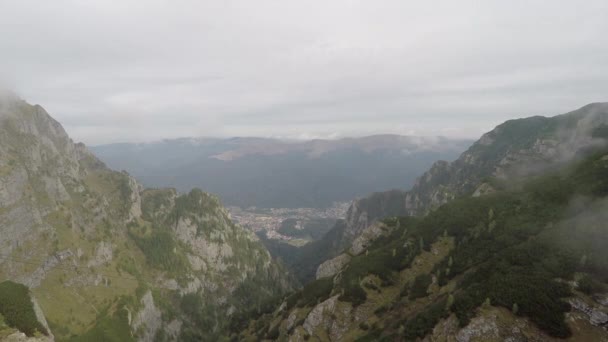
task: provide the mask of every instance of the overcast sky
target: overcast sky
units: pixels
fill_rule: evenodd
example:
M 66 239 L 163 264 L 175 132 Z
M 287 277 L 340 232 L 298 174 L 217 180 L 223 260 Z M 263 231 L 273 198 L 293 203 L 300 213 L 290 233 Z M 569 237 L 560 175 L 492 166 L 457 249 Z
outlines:
M 29 102 L 40 104 L 62 123 L 74 140 L 95 144 L 122 141 L 145 141 L 184 136 L 248 136 L 315 137 L 355 136 L 379 133 L 476 137 L 506 119 L 535 115 L 552 115 L 572 110 L 591 102 L 608 101 L 608 1 L 383 1 L 242 0 L 186 1 L 0 0 L 0 78 Z

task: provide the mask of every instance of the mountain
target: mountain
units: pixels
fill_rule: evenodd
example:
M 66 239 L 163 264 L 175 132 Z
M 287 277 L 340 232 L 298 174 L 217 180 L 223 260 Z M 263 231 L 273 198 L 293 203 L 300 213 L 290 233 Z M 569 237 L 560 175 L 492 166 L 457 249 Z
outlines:
M 549 341 L 565 338 L 575 341 L 600 341 L 608 338 L 608 295 L 608 255 L 605 250 L 608 228 L 605 223 L 608 199 L 608 151 L 604 150 L 577 163 L 522 184 L 518 189 L 500 190 L 492 194 L 456 199 L 421 218 L 406 217 L 387 219 L 376 224 L 382 233 L 364 249 L 351 248 L 345 256 L 348 260 L 337 274 L 320 278 L 287 298 L 277 310 L 262 316 L 245 326 L 241 336 L 243 340 L 275 339 L 349 341 L 453 340 L 464 341 L 512 340 L 519 341 Z
M 298 253 L 292 264 L 309 271 L 299 275 L 302 282 L 311 280 L 318 264 L 337 255 L 346 248 L 367 228 L 377 221 L 390 216 L 420 216 L 456 198 L 493 192 L 496 186 L 501 186 L 515 178 L 524 178 L 540 174 L 576 159 L 580 153 L 604 144 L 607 133 L 608 115 L 608 103 L 593 103 L 569 113 L 552 117 L 544 117 L 538 116 L 507 121 L 484 135 L 453 162 L 438 161 L 418 178 L 410 190 L 394 190 L 386 192 L 379 192 L 352 202 L 344 222 L 338 222 L 328 236 L 335 241 L 316 242 Z
M 608 208 L 608 104 L 592 104 L 570 113 L 550 118 L 536 117 L 506 122 L 484 136 L 453 163 L 439 162 L 420 178 L 410 191 L 379 194 L 354 203 L 348 220 L 328 233 L 332 240 L 327 245 L 350 242 L 340 255 L 320 265 L 314 280 L 287 298 L 273 310 L 234 323 L 242 340 L 277 339 L 281 340 L 364 341 L 440 340 L 475 341 L 501 340 L 520 341 L 551 341 L 565 338 L 574 341 L 598 341 L 608 339 L 608 255 L 605 250 L 608 228 L 605 222 Z
M 406 188 L 412 185 L 416 177 L 428 168 L 437 159 L 453 159 L 470 145 L 471 141 L 442 138 L 380 135 L 360 138 L 350 138 L 334 140 L 290 141 L 261 138 L 243 138 L 221 139 L 206 138 L 165 140 L 160 142 L 139 144 L 115 144 L 92 147 L 92 151 L 113 169 L 126 170 L 148 186 L 173 186 L 182 192 L 198 186 L 218 195 L 228 205 L 246 207 L 253 206 L 267 208 L 328 208 L 333 202 L 344 201 L 376 191 L 397 188 Z
M 29 335 L 35 332 L 60 340 L 87 341 L 114 341 L 217 340 L 225 331 L 229 315 L 257 307 L 262 302 L 291 289 L 292 282 L 280 265 L 276 264 L 255 235 L 232 223 L 217 197 L 196 189 L 182 195 L 173 189 L 146 189 L 127 173 L 110 170 L 82 144 L 73 143 L 61 126 L 38 105 L 33 106 L 11 95 L 4 95 L 0 100 L 0 245 L 2 249 L 0 261 L 0 281 L 9 280 L 0 284 L 20 294 L 23 302 L 33 302 L 42 314 L 34 321 L 27 305 L 18 306 L 18 310 L 8 310 L 9 306 L 0 305 L 0 324 Z

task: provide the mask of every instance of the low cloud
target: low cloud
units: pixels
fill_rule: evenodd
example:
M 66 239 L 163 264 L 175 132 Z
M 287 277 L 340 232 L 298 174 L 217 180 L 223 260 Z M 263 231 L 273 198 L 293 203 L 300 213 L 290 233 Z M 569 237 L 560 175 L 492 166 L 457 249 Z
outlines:
M 590 102 L 603 101 L 608 93 L 608 45 L 606 40 L 608 4 L 604 1 L 568 2 L 482 2 L 366 1 L 309 1 L 300 3 L 279 1 L 123 1 L 119 2 L 58 0 L 51 3 L 25 0 L 3 3 L 0 15 L 1 77 L 28 101 L 41 104 L 64 125 L 73 138 L 92 144 L 121 141 L 137 141 L 184 136 L 344 136 L 383 133 L 475 137 L 508 118 L 564 113 Z

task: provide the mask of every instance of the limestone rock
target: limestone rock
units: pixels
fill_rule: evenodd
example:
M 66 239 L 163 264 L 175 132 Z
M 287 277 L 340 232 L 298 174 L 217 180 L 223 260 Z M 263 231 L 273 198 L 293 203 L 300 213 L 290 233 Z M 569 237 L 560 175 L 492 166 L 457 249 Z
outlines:
M 2 339 L 3 342 L 53 342 L 54 340 L 53 338 L 44 336 L 38 337 L 29 337 L 24 334 L 25 333 L 20 332 L 16 332 L 7 336 Z
M 596 308 L 589 305 L 582 300 L 578 298 L 568 300 L 573 308 L 587 315 L 591 324 L 595 326 L 603 326 L 608 324 L 608 314 Z
M 161 312 L 155 305 L 151 291 L 146 292 L 141 301 L 142 307 L 140 311 L 136 315 L 132 323 L 132 327 L 135 332 L 141 332 L 138 339 L 143 342 L 149 342 L 153 341 L 156 333 L 162 326 Z
M 330 327 L 330 323 L 326 316 L 330 315 L 334 311 L 339 295 L 337 295 L 332 297 L 317 305 L 308 315 L 303 325 L 304 329 L 308 332 L 308 334 L 312 335 L 317 327 L 321 326 L 327 329 Z
M 367 247 L 375 240 L 379 237 L 387 232 L 387 226 L 381 223 L 376 223 L 364 229 L 361 233 L 353 242 L 351 247 L 349 251 L 352 255 L 358 255 L 364 252 Z
M 475 191 L 472 196 L 475 197 L 477 197 L 493 193 L 496 191 L 492 186 L 487 183 L 482 183 Z
M 476 317 L 464 328 L 459 331 L 456 336 L 456 340 L 459 342 L 469 342 L 473 340 L 481 338 L 487 340 L 496 340 L 500 337 L 499 330 L 494 317 Z
M 341 271 L 348 262 L 350 262 L 351 258 L 348 254 L 342 254 L 337 257 L 327 261 L 320 265 L 317 270 L 316 275 L 316 279 L 334 276 L 336 274 Z

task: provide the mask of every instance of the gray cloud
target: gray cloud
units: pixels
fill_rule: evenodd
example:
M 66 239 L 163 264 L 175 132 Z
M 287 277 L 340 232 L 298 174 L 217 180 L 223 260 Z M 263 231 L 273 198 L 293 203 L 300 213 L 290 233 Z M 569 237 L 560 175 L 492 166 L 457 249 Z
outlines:
M 0 75 L 30 102 L 40 103 L 63 124 L 74 138 L 90 144 L 120 141 L 140 141 L 182 136 L 226 136 L 243 135 L 320 137 L 389 133 L 475 137 L 508 118 L 536 115 L 551 115 L 571 110 L 590 102 L 605 101 L 608 93 L 608 2 L 600 1 L 571 2 L 567 1 L 314 1 L 200 1 L 178 0 L 68 1 L 0 0 Z

